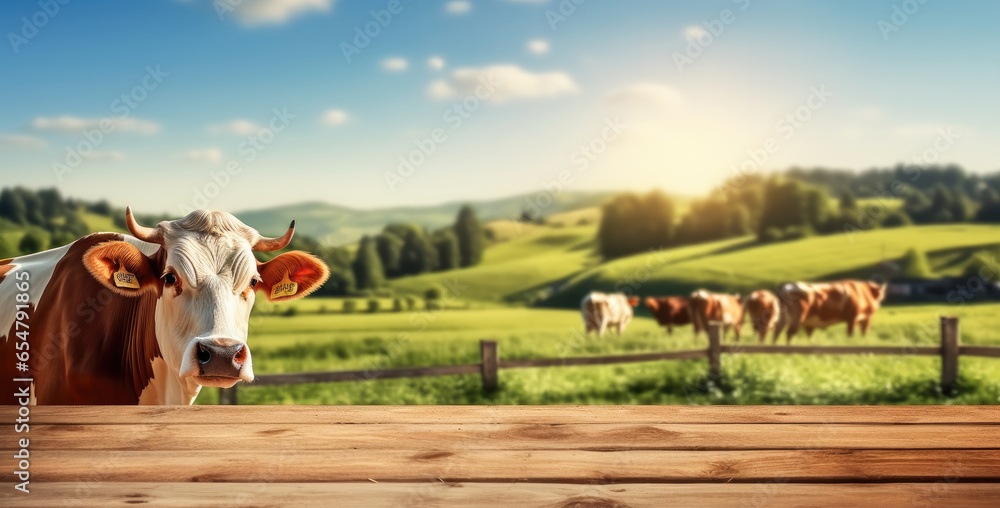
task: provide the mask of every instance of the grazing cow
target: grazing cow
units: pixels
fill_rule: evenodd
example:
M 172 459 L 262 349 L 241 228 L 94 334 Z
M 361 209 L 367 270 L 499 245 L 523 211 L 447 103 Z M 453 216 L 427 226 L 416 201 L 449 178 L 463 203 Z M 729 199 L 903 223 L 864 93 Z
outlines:
M 668 334 L 672 334 L 673 327 L 690 324 L 692 322 L 689 304 L 687 298 L 672 296 L 670 297 L 647 297 L 644 301 L 645 306 L 648 308 L 658 323 L 662 326 L 666 327 Z
M 696 335 L 703 330 L 708 331 L 707 324 L 712 321 L 720 321 L 724 326 L 723 333 L 733 329 L 737 341 L 739 340 L 744 317 L 741 297 L 737 295 L 711 293 L 704 290 L 699 290 L 692 293 L 689 300 L 690 309 Z
M 761 343 L 765 342 L 768 331 L 777 329 L 779 322 L 782 317 L 781 306 L 778 299 L 775 294 L 767 290 L 758 290 L 751 293 L 748 298 L 746 305 L 746 310 L 749 315 L 753 328 L 758 335 Z M 777 337 L 777 331 L 775 331 L 775 341 Z
M 788 318 L 781 321 L 788 321 L 787 342 L 796 334 L 801 325 L 810 337 L 816 328 L 824 328 L 846 321 L 848 336 L 852 336 L 856 325 L 860 325 L 863 334 L 867 333 L 874 313 L 878 310 L 886 294 L 886 285 L 868 281 L 844 280 L 835 282 L 814 284 L 798 282 L 782 285 L 776 293 Z M 775 341 L 780 331 L 780 325 L 775 334 Z
M 197 210 L 178 220 L 161 222 L 155 227 L 140 226 L 127 208 L 126 223 L 133 236 L 111 233 L 94 233 L 57 249 L 0 261 L 0 403 L 13 404 L 15 389 L 23 390 L 25 381 L 13 382 L 14 378 L 31 380 L 31 402 L 39 404 L 192 404 L 203 386 L 226 388 L 255 379 L 247 340 L 249 317 L 258 290 L 270 301 L 296 300 L 314 291 L 328 278 L 329 268 L 318 258 L 300 251 L 286 252 L 265 263 L 257 262 L 252 251 L 275 251 L 288 246 L 294 231 L 294 221 L 281 238 L 266 238 L 228 213 Z M 14 370 L 26 349 L 26 371 Z M 18 303 L 26 313 L 15 313 Z
M 632 308 L 638 304 L 638 297 L 628 297 L 621 293 L 606 294 L 599 292 L 592 292 L 581 301 L 581 312 L 586 329 L 586 333 L 597 331 L 599 336 L 603 336 L 608 327 L 615 329 L 619 335 L 622 334 L 634 315 Z

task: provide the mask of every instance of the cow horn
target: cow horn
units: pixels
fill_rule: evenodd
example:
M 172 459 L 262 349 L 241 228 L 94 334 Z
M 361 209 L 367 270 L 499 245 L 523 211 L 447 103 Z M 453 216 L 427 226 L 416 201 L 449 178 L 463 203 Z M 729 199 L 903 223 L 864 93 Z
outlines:
M 126 209 L 126 224 L 129 231 L 133 236 L 140 240 L 150 243 L 163 244 L 162 231 L 157 227 L 152 228 L 139 225 L 136 221 L 129 205 Z
M 282 237 L 274 238 L 261 237 L 253 246 L 252 250 L 257 251 L 275 251 L 285 248 L 290 242 L 294 233 L 295 221 L 292 220 L 288 229 Z

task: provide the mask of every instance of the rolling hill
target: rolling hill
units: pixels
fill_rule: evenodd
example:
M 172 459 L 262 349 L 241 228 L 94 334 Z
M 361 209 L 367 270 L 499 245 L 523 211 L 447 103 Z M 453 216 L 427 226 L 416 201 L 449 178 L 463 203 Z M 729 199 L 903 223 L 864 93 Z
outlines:
M 417 223 L 429 229 L 436 229 L 453 223 L 460 207 L 465 204 L 473 205 L 481 221 L 505 219 L 519 216 L 534 195 L 525 194 L 495 200 L 468 202 L 451 202 L 438 205 L 368 209 L 349 208 L 321 202 L 309 202 L 257 210 L 252 210 L 235 213 L 241 220 L 265 234 L 277 234 L 285 229 L 290 221 L 296 219 L 298 231 L 332 245 L 340 245 L 356 242 L 362 235 L 379 233 L 387 223 Z M 565 192 L 558 195 L 551 205 L 542 210 L 542 217 L 599 205 L 615 193 L 609 192 Z

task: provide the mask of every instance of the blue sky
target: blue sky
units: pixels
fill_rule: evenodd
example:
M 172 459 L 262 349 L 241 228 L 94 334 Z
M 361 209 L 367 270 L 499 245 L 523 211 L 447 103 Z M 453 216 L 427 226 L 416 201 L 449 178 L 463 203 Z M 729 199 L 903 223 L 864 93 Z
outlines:
M 703 194 L 735 171 L 767 171 L 795 165 L 858 169 L 915 161 L 959 164 L 977 173 L 998 170 L 1000 35 L 993 26 L 1000 4 L 989 2 L 711 0 L 695 2 L 640 0 L 495 0 L 445 1 L 247 0 L 53 1 L 48 15 L 38 1 L 0 3 L 0 27 L 6 38 L 0 54 L 0 166 L 6 185 L 55 186 L 69 196 L 132 204 L 152 212 L 178 212 L 192 205 L 235 211 L 313 199 L 362 208 L 493 198 L 514 194 L 570 190 L 659 188 L 678 194 Z M 355 44 L 356 29 L 375 31 L 373 12 L 391 8 L 396 11 L 360 51 L 345 59 L 344 44 Z M 495 83 L 491 90 L 476 87 L 483 80 Z M 218 5 L 236 5 L 219 16 Z

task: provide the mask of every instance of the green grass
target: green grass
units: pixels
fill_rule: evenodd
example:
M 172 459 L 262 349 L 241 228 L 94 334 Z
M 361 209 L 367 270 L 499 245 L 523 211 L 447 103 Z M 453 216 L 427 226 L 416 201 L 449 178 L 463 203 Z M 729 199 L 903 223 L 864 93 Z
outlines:
M 493 394 L 483 394 L 478 375 L 264 387 L 240 387 L 241 404 L 477 404 L 486 403 L 521 404 L 617 403 L 626 404 L 785 404 L 1000 403 L 1000 360 L 962 357 L 960 367 L 962 391 L 952 399 L 937 392 L 941 361 L 933 357 L 892 356 L 728 355 L 723 360 L 724 380 L 716 385 L 705 382 L 706 360 L 671 361 L 603 366 L 501 370 L 501 389 Z M 597 355 L 705 348 L 706 338 L 693 336 L 689 326 L 669 336 L 649 318 L 637 318 L 623 336 L 583 337 L 578 311 L 501 307 L 487 309 L 367 314 L 300 315 L 290 318 L 272 314 L 252 317 L 250 343 L 256 374 L 335 370 L 378 370 L 392 367 L 450 365 L 479 362 L 479 339 L 496 339 L 502 360 Z M 928 305 L 887 307 L 880 311 L 868 337 L 846 338 L 843 325 L 817 332 L 810 340 L 800 334 L 794 344 L 907 346 L 938 344 L 937 318 L 943 314 L 960 316 L 963 344 L 1000 345 L 1000 303 L 962 306 Z M 218 395 L 211 389 L 198 400 L 201 404 L 215 403 Z M 744 336 L 744 343 L 757 341 Z
M 422 294 L 427 289 L 434 286 L 443 287 L 459 299 L 493 301 L 521 301 L 534 298 L 537 292 L 543 292 L 550 285 L 597 264 L 598 260 L 593 248 L 596 225 L 559 228 L 543 228 L 529 232 L 513 240 L 497 244 L 487 250 L 481 264 L 469 268 L 396 279 L 389 284 L 398 294 Z

